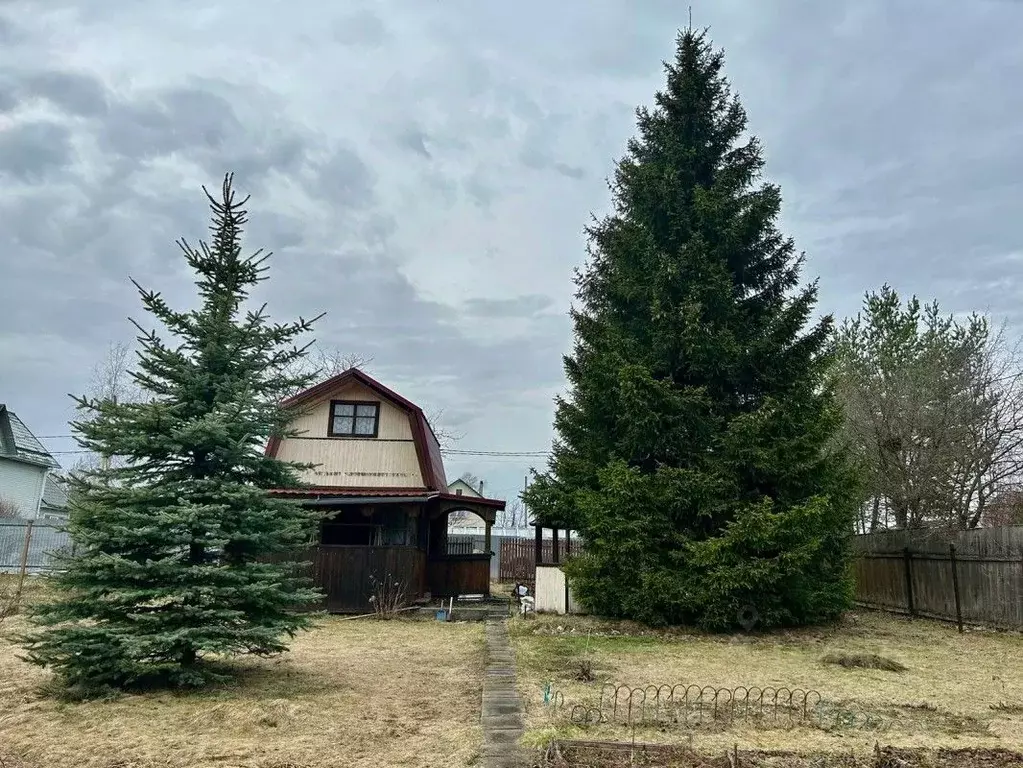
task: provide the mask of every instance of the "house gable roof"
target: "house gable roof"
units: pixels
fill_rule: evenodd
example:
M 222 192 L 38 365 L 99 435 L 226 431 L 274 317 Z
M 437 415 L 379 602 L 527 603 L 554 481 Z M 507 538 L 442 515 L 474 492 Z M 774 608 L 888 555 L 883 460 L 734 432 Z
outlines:
M 357 368 L 351 368 L 303 391 L 282 402 L 282 407 L 289 409 L 297 408 L 324 399 L 341 386 L 352 381 L 361 384 L 408 414 L 421 474 L 426 488 L 432 491 L 444 491 L 448 487 L 438 441 L 421 408 Z M 271 437 L 266 449 L 267 455 L 276 456 L 280 443 L 280 437 Z
M 476 488 L 474 488 L 468 483 L 461 478 L 457 478 L 448 485 L 448 490 L 454 494 L 456 488 L 460 488 L 468 492 L 469 495 L 473 497 L 480 497 L 482 496 Z
M 42 498 L 41 507 L 48 508 L 54 510 L 64 510 L 68 507 L 69 499 L 67 491 L 63 481 L 51 473 L 46 476 Z
M 59 464 L 14 412 L 10 411 L 5 404 L 0 403 L 0 457 L 13 459 L 52 468 L 58 468 Z

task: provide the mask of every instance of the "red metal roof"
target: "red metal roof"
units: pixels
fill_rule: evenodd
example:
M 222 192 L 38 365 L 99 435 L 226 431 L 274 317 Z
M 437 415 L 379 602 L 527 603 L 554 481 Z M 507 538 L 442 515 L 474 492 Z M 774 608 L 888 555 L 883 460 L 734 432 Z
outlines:
M 433 494 L 428 488 L 413 488 L 403 487 L 399 488 L 314 486 L 304 486 L 299 488 L 271 489 L 267 492 L 274 495 L 295 496 L 341 496 L 364 497 L 415 497 Z
M 384 498 L 405 497 L 412 498 L 426 496 L 446 501 L 455 501 L 470 509 L 474 506 L 490 507 L 501 510 L 505 509 L 506 504 L 504 500 L 465 496 L 448 493 L 440 493 L 424 488 L 343 487 L 321 486 L 304 486 L 299 488 L 271 489 L 267 493 L 280 496 L 290 496 L 299 498 L 319 496 Z

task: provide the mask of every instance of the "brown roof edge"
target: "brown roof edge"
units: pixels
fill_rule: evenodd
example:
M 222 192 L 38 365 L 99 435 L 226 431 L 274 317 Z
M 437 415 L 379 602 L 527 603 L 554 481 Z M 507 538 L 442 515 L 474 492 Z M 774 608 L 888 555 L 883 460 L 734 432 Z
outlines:
M 340 385 L 351 379 L 355 380 L 375 391 L 380 395 L 409 410 L 420 410 L 418 406 L 404 398 L 375 379 L 357 368 L 351 368 L 303 391 L 283 401 L 280 405 L 285 408 L 290 408 L 327 394 Z
M 429 489 L 421 487 L 333 486 L 300 486 L 292 488 L 279 488 L 267 489 L 267 493 L 275 495 L 313 496 L 318 495 L 357 496 L 411 496 L 434 495 Z
M 493 499 L 482 497 L 474 497 L 445 493 L 440 493 L 437 498 L 447 501 L 456 501 L 470 507 L 474 505 L 490 507 L 501 510 L 506 509 L 506 501 L 499 499 Z
M 433 491 L 439 490 L 436 476 L 430 458 L 430 453 L 426 435 L 423 426 L 423 420 L 420 413 L 411 410 L 408 415 L 417 457 L 418 464 L 424 486 Z

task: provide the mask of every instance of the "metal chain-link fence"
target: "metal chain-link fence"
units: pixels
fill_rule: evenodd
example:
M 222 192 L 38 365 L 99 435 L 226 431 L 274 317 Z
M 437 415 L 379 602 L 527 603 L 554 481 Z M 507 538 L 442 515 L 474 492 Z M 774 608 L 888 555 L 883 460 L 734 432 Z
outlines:
M 21 520 L 0 520 L 0 574 L 21 573 L 40 573 L 50 570 L 56 566 L 55 555 L 72 551 L 69 534 L 60 526 L 52 523 Z

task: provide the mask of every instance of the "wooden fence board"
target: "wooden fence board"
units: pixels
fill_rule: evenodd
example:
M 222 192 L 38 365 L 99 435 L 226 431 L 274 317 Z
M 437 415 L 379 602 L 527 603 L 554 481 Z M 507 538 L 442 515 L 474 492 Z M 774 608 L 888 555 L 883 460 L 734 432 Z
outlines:
M 854 537 L 856 600 L 862 604 L 903 613 L 911 613 L 954 621 L 957 617 L 955 587 L 958 582 L 960 609 L 963 621 L 1023 630 L 1023 526 L 1005 526 L 952 533 L 904 530 L 879 532 Z M 954 545 L 956 574 L 953 579 L 953 563 L 950 545 Z M 906 577 L 906 550 L 909 554 L 910 578 Z

